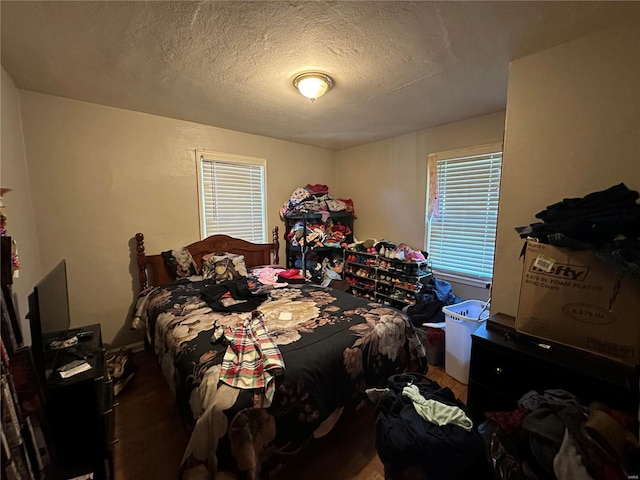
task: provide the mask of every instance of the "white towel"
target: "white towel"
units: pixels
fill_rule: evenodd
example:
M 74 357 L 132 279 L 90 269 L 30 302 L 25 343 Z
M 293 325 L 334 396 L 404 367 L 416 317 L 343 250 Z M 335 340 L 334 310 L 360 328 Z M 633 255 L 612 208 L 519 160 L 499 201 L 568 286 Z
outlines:
M 442 425 L 453 424 L 461 427 L 469 432 L 473 427 L 473 422 L 467 416 L 463 410 L 456 406 L 450 406 L 432 399 L 427 399 L 421 395 L 416 385 L 408 385 L 403 388 L 402 394 L 408 397 L 412 402 L 417 412 L 424 420 L 437 425 Z

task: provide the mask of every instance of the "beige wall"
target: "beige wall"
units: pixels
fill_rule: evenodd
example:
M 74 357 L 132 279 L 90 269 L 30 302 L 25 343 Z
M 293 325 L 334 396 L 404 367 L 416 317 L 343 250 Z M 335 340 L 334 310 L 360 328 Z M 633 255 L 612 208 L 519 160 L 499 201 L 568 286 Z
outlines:
M 514 227 L 527 225 L 535 221 L 534 215 L 549 205 L 568 197 L 578 197 L 623 182 L 631 189 L 640 191 L 640 34 L 636 25 L 596 33 L 513 62 L 510 67 L 503 168 L 495 261 L 492 311 L 516 315 L 522 265 L 518 258 L 523 242 L 515 232 Z
M 504 111 L 424 130 L 386 140 L 344 150 L 337 153 L 336 172 L 336 188 L 340 196 L 353 198 L 357 216 L 354 228 L 356 236 L 359 240 L 384 238 L 396 243 L 406 243 L 415 249 L 424 249 L 426 238 L 425 218 L 427 174 L 427 156 L 432 153 L 498 142 L 502 142 L 505 118 Z M 487 299 L 487 290 L 452 283 L 455 293 L 464 298 Z
M 420 131 L 340 151 L 336 155 L 336 190 L 339 195 L 354 199 L 357 217 L 355 231 L 358 239 L 374 238 L 406 243 L 416 249 L 423 249 L 425 245 L 425 221 L 427 156 L 431 153 L 503 141 L 504 111 Z
M 35 284 L 40 278 L 42 273 L 40 261 L 29 179 L 25 154 L 19 94 L 13 81 L 2 67 L 1 76 L 1 93 L 0 108 L 1 112 L 0 185 L 4 188 L 11 188 L 11 192 L 7 193 L 4 198 L 4 211 L 8 217 L 7 232 L 17 244 L 21 267 L 18 272 L 19 277 L 14 279 L 12 290 L 17 315 L 22 321 L 22 330 L 26 343 L 30 343 L 29 325 L 25 317 L 28 310 L 27 297 Z
M 105 341 L 117 345 L 131 343 L 141 338 L 129 330 L 129 313 L 133 301 L 137 277 L 132 269 L 135 251 L 131 241 L 136 232 L 145 233 L 147 252 L 154 253 L 191 243 L 199 238 L 198 203 L 194 149 L 203 149 L 265 158 L 267 162 L 267 221 L 269 229 L 277 225 L 282 227 L 278 212 L 295 187 L 312 183 L 324 183 L 331 187 L 334 182 L 334 153 L 328 150 L 161 117 L 30 92 L 21 91 L 25 143 L 42 264 L 45 273 L 63 258 L 67 259 L 72 325 L 101 323 Z

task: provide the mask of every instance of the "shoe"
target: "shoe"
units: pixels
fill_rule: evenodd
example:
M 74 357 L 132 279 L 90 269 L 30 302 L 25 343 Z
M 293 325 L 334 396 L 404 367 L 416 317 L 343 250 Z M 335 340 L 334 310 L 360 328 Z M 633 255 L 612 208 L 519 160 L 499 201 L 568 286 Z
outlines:
M 129 359 L 131 354 L 130 349 L 123 347 L 116 353 L 112 353 L 107 355 L 106 359 L 107 369 L 110 377 L 118 379 L 122 377 L 127 363 Z
M 387 388 L 370 388 L 365 390 L 365 392 L 369 400 L 375 405 L 377 405 L 381 399 L 385 397 L 390 390 Z
M 134 380 L 136 375 L 137 369 L 136 365 L 129 361 L 126 364 L 125 370 L 122 375 L 114 384 L 114 396 L 119 395 L 126 386 Z

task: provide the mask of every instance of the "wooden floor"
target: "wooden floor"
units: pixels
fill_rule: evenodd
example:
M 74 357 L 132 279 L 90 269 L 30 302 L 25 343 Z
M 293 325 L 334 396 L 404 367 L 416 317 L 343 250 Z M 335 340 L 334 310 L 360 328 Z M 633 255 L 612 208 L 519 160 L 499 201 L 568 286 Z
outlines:
M 119 404 L 116 410 L 116 436 L 119 440 L 114 449 L 114 468 L 115 480 L 176 480 L 179 466 L 188 438 L 179 418 L 179 413 L 168 386 L 152 353 L 144 351 L 133 354 L 133 361 L 139 368 L 136 379 L 115 399 Z M 342 421 L 326 436 L 316 441 L 312 447 L 294 457 L 280 474 L 277 480 L 297 480 L 310 477 L 311 472 L 315 472 L 313 478 L 323 479 L 384 480 L 383 466 L 375 451 L 374 407 L 368 403 L 351 417 Z M 428 376 L 443 386 L 448 386 L 462 402 L 466 402 L 467 387 L 448 376 L 442 368 L 430 366 Z
M 188 438 L 180 419 L 179 412 L 167 383 L 152 352 L 145 351 L 132 354 L 132 360 L 138 367 L 137 377 L 117 397 L 115 438 L 119 439 L 114 448 L 114 480 L 176 480 L 178 469 Z

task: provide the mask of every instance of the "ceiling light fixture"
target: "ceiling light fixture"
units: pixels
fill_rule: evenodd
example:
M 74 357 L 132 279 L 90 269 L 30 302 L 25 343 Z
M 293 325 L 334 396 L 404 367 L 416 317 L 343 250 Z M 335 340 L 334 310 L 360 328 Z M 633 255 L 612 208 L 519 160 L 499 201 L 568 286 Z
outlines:
M 333 79 L 326 74 L 315 72 L 307 72 L 299 75 L 294 78 L 293 83 L 302 95 L 308 98 L 313 102 L 333 87 L 334 83 Z

